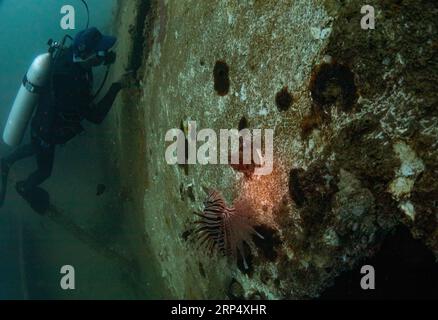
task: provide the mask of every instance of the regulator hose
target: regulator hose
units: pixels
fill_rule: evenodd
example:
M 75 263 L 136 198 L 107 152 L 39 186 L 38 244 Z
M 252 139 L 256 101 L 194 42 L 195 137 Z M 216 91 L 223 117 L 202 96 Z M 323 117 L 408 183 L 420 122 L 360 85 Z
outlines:
M 87 12 L 87 21 L 86 28 L 84 29 L 88 29 L 89 25 L 90 17 L 89 8 L 87 2 L 85 0 L 81 0 L 85 7 Z

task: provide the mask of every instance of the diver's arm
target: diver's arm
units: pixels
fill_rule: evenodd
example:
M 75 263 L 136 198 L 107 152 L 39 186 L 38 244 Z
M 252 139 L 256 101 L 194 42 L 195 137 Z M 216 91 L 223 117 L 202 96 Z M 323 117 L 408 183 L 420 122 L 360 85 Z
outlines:
M 92 103 L 85 116 L 87 120 L 96 124 L 101 124 L 110 110 L 120 90 L 123 88 L 121 82 L 114 82 L 106 94 L 98 103 L 94 104 Z

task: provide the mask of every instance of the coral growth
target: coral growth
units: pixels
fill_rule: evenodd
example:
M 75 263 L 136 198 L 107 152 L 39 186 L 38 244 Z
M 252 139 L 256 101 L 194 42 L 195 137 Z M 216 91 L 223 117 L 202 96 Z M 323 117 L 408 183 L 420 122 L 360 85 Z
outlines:
M 285 111 L 289 109 L 293 102 L 293 98 L 291 94 L 289 93 L 288 88 L 286 85 L 282 90 L 277 93 L 275 97 L 275 102 L 277 107 L 279 111 Z
M 218 95 L 223 96 L 227 95 L 229 91 L 230 85 L 229 72 L 229 68 L 227 64 L 223 61 L 217 61 L 214 67 L 213 73 L 214 79 L 214 88 L 218 94 Z
M 357 101 L 358 97 L 357 90 L 354 79 L 354 75 L 348 67 L 334 62 L 329 63 L 324 63 L 316 67 L 312 75 L 311 81 L 309 86 L 314 103 L 322 107 L 325 107 L 338 101 L 343 111 L 349 111 Z

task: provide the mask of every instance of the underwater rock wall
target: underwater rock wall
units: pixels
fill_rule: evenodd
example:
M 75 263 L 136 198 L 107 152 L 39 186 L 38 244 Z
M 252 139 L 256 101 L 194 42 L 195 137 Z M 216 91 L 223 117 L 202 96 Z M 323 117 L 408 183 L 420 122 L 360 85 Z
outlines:
M 142 92 L 130 101 L 136 105 L 122 109 L 113 122 L 119 127 L 122 166 L 134 176 L 130 186 L 137 200 L 141 198 L 145 238 L 151 245 L 172 295 L 177 298 L 316 298 L 340 273 L 353 267 L 363 258 L 374 254 L 385 237 L 399 224 L 407 225 L 414 237 L 420 239 L 438 256 L 437 175 L 438 97 L 436 92 L 438 31 L 437 8 L 433 1 L 369 1 L 376 9 L 376 30 L 361 30 L 360 25 L 362 1 L 261 1 L 175 1 L 153 0 L 147 16 L 143 35 Z M 186 128 L 188 120 L 196 121 L 199 128 L 225 129 L 238 128 L 244 122 L 249 129 L 274 129 L 274 171 L 268 176 L 248 176 L 226 165 L 168 165 L 165 160 L 165 133 L 172 128 Z M 256 251 L 250 256 L 250 269 L 237 268 L 219 256 L 213 256 L 198 248 L 193 236 L 195 216 L 192 211 L 202 211 L 207 188 L 217 189 L 230 202 L 241 197 L 255 209 L 253 216 L 266 240 L 256 241 Z

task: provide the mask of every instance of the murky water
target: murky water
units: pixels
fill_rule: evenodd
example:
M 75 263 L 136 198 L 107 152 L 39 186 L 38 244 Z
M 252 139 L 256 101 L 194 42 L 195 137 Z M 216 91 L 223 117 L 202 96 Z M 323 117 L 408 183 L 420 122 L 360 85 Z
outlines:
M 136 234 L 136 230 L 127 230 L 124 222 L 123 209 L 118 198 L 119 190 L 113 173 L 106 164 L 112 159 L 103 146 L 104 135 L 98 128 L 86 125 L 86 134 L 77 137 L 66 146 L 57 149 L 52 177 L 42 185 L 49 191 L 53 204 L 60 216 L 40 217 L 28 207 L 14 189 L 15 183 L 26 178 L 35 168 L 35 160 L 31 158 L 17 163 L 11 171 L 8 192 L 4 206 L 0 210 L 0 299 L 38 299 L 53 298 L 71 299 L 154 298 L 160 296 L 154 288 L 153 276 L 146 271 L 146 276 L 140 276 L 135 256 L 129 249 L 129 243 Z M 60 8 L 66 4 L 66 0 L 0 0 L 0 40 L 3 49 L 0 53 L 0 113 L 1 133 L 23 76 L 33 58 L 47 49 L 46 43 L 49 38 L 60 39 L 66 32 L 60 28 Z M 116 0 L 88 0 L 91 17 L 90 25 L 99 27 L 102 31 L 110 32 Z M 76 290 L 62 290 L 60 286 L 60 270 L 63 265 L 72 265 L 75 269 Z M 86 11 L 80 0 L 72 0 L 68 3 L 76 8 L 76 26 L 79 31 L 86 23 Z M 11 150 L 1 143 L 0 155 L 4 156 Z M 96 194 L 98 185 L 101 191 Z

